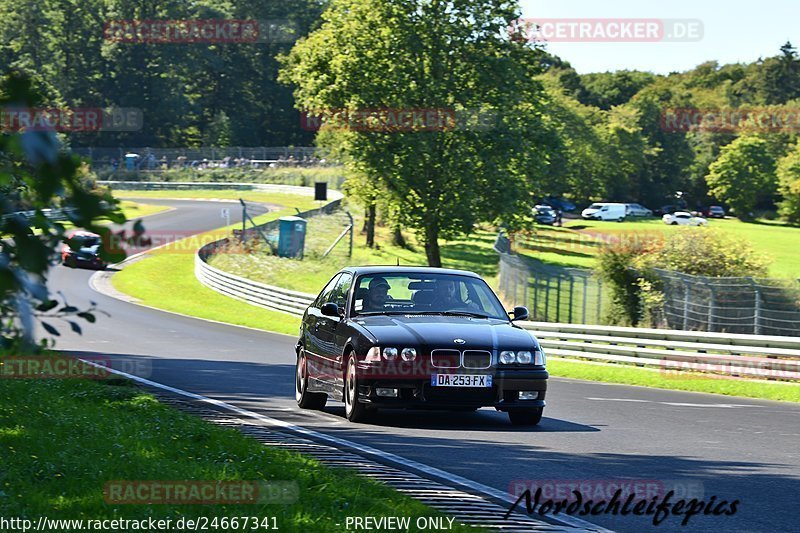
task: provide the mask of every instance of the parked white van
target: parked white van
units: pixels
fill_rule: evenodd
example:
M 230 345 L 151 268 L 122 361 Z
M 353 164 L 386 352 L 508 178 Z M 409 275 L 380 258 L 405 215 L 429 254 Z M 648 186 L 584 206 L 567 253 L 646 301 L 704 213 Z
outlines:
M 620 203 L 594 203 L 582 211 L 581 216 L 585 219 L 611 221 L 613 220 L 621 222 L 625 219 L 627 212 L 626 204 Z

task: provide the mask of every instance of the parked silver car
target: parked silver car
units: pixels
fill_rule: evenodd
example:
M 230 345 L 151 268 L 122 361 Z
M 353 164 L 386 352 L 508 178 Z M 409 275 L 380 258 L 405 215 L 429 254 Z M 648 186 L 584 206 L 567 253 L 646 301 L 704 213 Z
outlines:
M 653 211 L 639 204 L 635 203 L 626 204 L 626 216 L 634 216 L 649 217 L 653 216 Z

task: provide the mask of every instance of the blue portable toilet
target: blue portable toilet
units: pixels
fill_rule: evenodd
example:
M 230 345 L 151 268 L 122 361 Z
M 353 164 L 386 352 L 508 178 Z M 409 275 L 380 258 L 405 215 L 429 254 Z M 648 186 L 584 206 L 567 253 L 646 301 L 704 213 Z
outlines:
M 134 153 L 126 153 L 125 156 L 125 164 L 126 170 L 131 171 L 136 170 L 136 166 L 139 155 Z
M 302 260 L 304 252 L 304 245 L 307 221 L 301 217 L 293 216 L 279 218 L 278 257 L 301 258 Z

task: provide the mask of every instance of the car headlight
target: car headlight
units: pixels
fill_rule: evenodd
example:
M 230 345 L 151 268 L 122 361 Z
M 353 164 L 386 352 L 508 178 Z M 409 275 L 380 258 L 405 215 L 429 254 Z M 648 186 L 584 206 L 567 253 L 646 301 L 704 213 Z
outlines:
M 370 362 L 380 362 L 380 348 L 376 346 L 371 348 L 367 353 L 366 358 L 365 356 L 365 361 Z
M 510 364 L 515 362 L 516 358 L 516 354 L 512 351 L 501 351 L 499 358 L 501 363 L 506 364 Z
M 398 355 L 398 351 L 397 348 L 387 347 L 383 349 L 383 358 L 389 361 L 392 361 L 396 359 Z
M 413 348 L 404 348 L 401 353 L 401 356 L 404 361 L 412 361 L 416 359 L 417 354 L 415 349 Z
M 517 362 L 523 364 L 530 364 L 532 360 L 532 355 L 530 351 L 518 351 L 516 357 Z

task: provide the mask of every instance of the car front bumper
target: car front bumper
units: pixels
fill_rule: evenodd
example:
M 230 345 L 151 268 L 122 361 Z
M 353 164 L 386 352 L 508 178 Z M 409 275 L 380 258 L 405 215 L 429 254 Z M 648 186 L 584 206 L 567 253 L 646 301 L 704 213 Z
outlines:
M 378 378 L 359 378 L 359 400 L 374 407 L 406 409 L 448 409 L 492 407 L 500 411 L 523 408 L 544 407 L 549 374 L 544 368 L 528 370 L 495 370 L 492 374 L 492 386 L 479 388 L 467 387 L 432 387 L 430 377 L 406 379 Z M 378 395 L 377 389 L 392 389 L 397 391 L 396 397 Z M 521 400 L 519 396 L 520 391 L 536 392 L 536 398 Z

